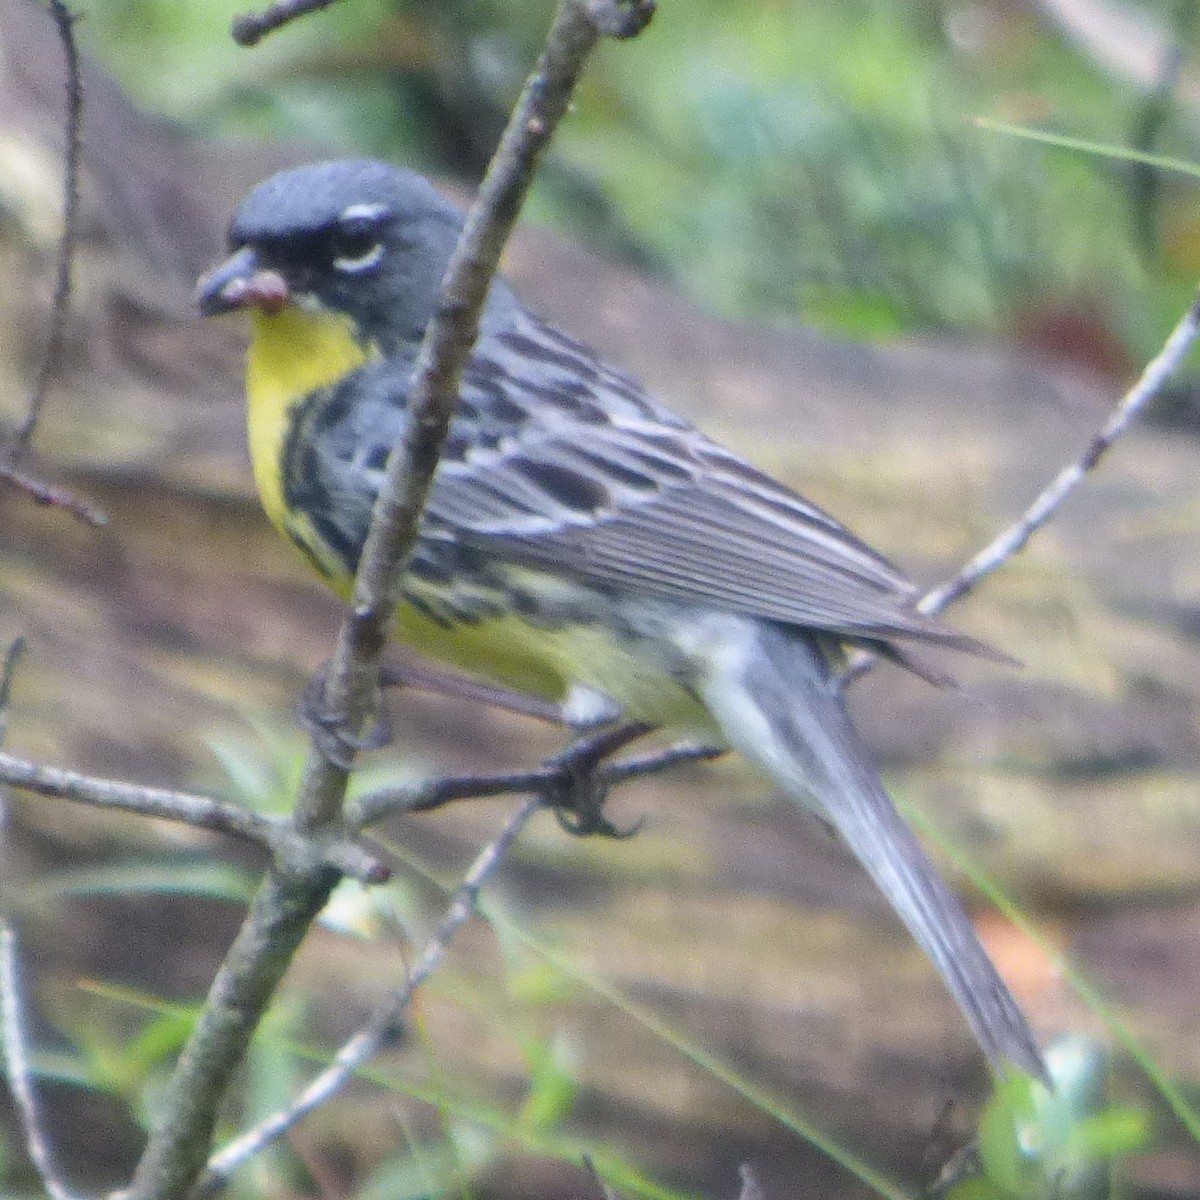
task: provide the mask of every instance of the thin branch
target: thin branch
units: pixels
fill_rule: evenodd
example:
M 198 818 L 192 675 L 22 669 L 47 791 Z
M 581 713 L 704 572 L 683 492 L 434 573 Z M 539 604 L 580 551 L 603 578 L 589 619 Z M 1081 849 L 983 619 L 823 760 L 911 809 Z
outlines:
M 347 808 L 347 820 L 354 828 L 363 828 L 386 817 L 404 813 L 428 812 L 461 800 L 493 798 L 501 795 L 531 793 L 539 795 L 547 802 L 568 802 L 587 759 L 597 760 L 591 741 L 575 744 L 533 770 L 456 776 L 443 776 L 380 788 L 359 797 Z M 638 758 L 596 766 L 594 772 L 596 785 L 604 790 L 621 783 L 661 773 L 686 763 L 709 760 L 725 753 L 721 748 L 681 743 Z
M 601 773 L 602 780 L 610 786 L 663 773 L 683 765 L 712 760 L 721 757 L 728 752 L 725 747 L 682 742 L 653 753 L 606 766 Z
M 390 635 L 401 596 L 402 581 L 418 537 L 420 522 L 457 401 L 461 377 L 478 333 L 479 318 L 503 248 L 512 231 L 542 155 L 563 115 L 588 56 L 606 31 L 629 37 L 648 22 L 653 5 L 633 0 L 562 0 L 547 37 L 546 45 L 504 131 L 446 271 L 437 308 L 425 334 L 409 392 L 405 436 L 392 451 L 357 572 L 351 604 L 325 678 L 325 711 L 341 719 L 352 734 L 361 729 L 372 711 L 378 689 L 380 653 Z M 297 820 L 317 824 L 336 817 L 346 788 L 346 765 L 328 762 L 324 753 L 310 762 L 297 806 Z
M 391 632 L 402 579 L 417 538 L 421 516 L 456 403 L 461 375 L 477 333 L 479 316 L 503 246 L 514 225 L 538 159 L 567 105 L 586 59 L 605 30 L 629 37 L 650 18 L 651 5 L 637 0 L 562 0 L 537 66 L 506 129 L 446 273 L 437 310 L 427 329 L 409 395 L 407 435 L 390 456 L 386 477 L 375 506 L 350 603 L 324 683 L 324 710 L 352 739 L 372 715 L 378 686 L 380 654 Z M 217 1107 L 288 964 L 338 879 L 329 869 L 299 871 L 271 868 L 215 981 L 160 1104 L 158 1121 L 136 1170 L 127 1200 L 165 1200 L 185 1194 L 202 1169 L 214 1129 Z M 343 807 L 350 762 L 329 758 L 317 733 L 307 757 L 292 819 L 295 830 L 309 836 L 344 829 Z
M 104 512 L 88 503 L 77 498 L 66 490 L 47 483 L 13 466 L 11 462 L 0 463 L 0 482 L 20 491 L 39 505 L 63 509 L 94 527 L 101 527 L 107 524 L 108 518 Z
M 295 20 L 333 5 L 338 0 L 275 0 L 260 13 L 239 15 L 233 18 L 230 31 L 232 39 L 241 46 L 252 47 L 266 36 Z
M 210 1196 L 222 1186 L 230 1173 L 294 1127 L 299 1121 L 340 1091 L 354 1074 L 394 1041 L 417 990 L 438 967 L 458 932 L 476 912 L 479 894 L 485 883 L 504 860 L 524 827 L 541 806 L 540 800 L 533 797 L 512 814 L 498 836 L 485 846 L 454 893 L 447 911 L 403 985 L 383 1001 L 362 1028 L 342 1046 L 329 1067 L 319 1074 L 286 1110 L 281 1111 L 230 1142 L 210 1158 L 204 1175 L 191 1194 L 193 1199 Z
M 64 165 L 63 227 L 58 249 L 55 287 L 46 344 L 27 407 L 26 417 L 13 437 L 4 462 L 0 462 L 0 482 L 20 492 L 40 505 L 60 508 L 96 528 L 107 523 L 106 514 L 63 489 L 47 483 L 20 469 L 17 464 L 27 451 L 37 427 L 51 385 L 62 363 L 72 285 L 72 271 L 79 223 L 78 209 L 83 93 L 79 56 L 73 27 L 77 17 L 62 0 L 47 0 L 47 9 L 56 27 L 64 51 L 67 104 Z
M 978 583 L 1022 550 L 1032 536 L 1047 523 L 1108 450 L 1128 429 L 1160 391 L 1187 355 L 1200 333 L 1200 301 L 1198 297 L 1173 331 L 1159 353 L 1145 368 L 1136 383 L 1125 394 L 1100 431 L 1076 461 L 1065 467 L 1034 501 L 1020 519 L 975 556 L 950 580 L 926 593 L 916 605 L 919 612 L 936 615 L 971 591 Z
M 21 1122 L 24 1146 L 48 1196 L 53 1200 L 74 1200 L 73 1194 L 60 1180 L 54 1166 L 52 1154 L 41 1125 L 27 1049 L 29 1042 L 25 1013 L 16 933 L 7 921 L 0 924 L 0 1008 L 3 1014 L 2 1029 L 6 1082 Z
M 71 289 L 71 274 L 78 228 L 78 188 L 83 98 L 79 56 L 73 30 L 77 17 L 62 0 L 48 0 L 48 11 L 56 26 L 63 49 L 67 76 L 66 85 L 67 99 L 66 142 L 64 165 L 64 223 L 59 245 L 56 279 L 49 333 L 40 367 L 29 403 L 26 417 L 15 437 L 11 453 L 14 462 L 27 448 L 37 426 L 50 385 L 59 367 L 63 351 Z M 84 516 L 83 506 L 65 503 L 61 505 Z
M 972 591 L 981 581 L 1007 563 L 1024 548 L 1034 534 L 1046 525 L 1112 446 L 1129 428 L 1158 394 L 1189 353 L 1200 334 L 1200 296 L 1180 320 L 1157 355 L 1147 364 L 1136 383 L 1126 392 L 1100 430 L 1076 460 L 1063 468 L 1035 499 L 1022 516 L 968 561 L 954 577 L 925 593 L 914 607 L 926 615 L 937 615 Z M 843 684 L 848 684 L 871 668 L 877 658 L 871 653 L 860 653 L 843 675 Z
M 346 839 L 323 841 L 298 834 L 286 819 L 256 813 L 245 808 L 202 795 L 144 786 L 38 765 L 0 751 L 0 784 L 110 810 L 116 810 L 182 823 L 201 829 L 222 832 L 259 844 L 292 868 L 314 864 L 327 866 L 366 883 L 380 883 L 388 877 L 387 867 L 363 848 Z
M 7 734 L 11 701 L 11 690 L 17 666 L 26 646 L 24 636 L 18 636 L 13 639 L 5 653 L 0 670 L 0 746 L 4 744 Z

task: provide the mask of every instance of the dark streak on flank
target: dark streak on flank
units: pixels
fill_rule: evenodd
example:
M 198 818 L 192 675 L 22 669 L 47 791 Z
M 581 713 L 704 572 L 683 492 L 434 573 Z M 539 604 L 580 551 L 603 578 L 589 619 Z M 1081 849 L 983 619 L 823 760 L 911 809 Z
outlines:
M 537 485 L 548 496 L 570 509 L 584 513 L 593 513 L 608 506 L 611 500 L 610 494 L 600 481 L 575 470 L 553 463 L 516 457 L 511 460 L 511 466 Z

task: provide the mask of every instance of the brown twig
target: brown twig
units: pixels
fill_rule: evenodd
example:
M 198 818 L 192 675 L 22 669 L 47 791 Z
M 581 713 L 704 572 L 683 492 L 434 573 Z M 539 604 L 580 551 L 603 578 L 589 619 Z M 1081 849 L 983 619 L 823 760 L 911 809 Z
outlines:
M 581 769 L 592 768 L 597 787 L 604 790 L 618 784 L 664 772 L 686 763 L 710 760 L 725 752 L 717 747 L 680 744 L 634 759 L 601 765 L 602 758 L 616 748 L 607 746 L 598 754 L 594 741 L 586 740 L 554 756 L 534 770 L 457 776 L 444 776 L 381 788 L 360 796 L 348 807 L 347 819 L 355 828 L 363 828 L 384 818 L 403 813 L 428 812 L 461 800 L 489 798 L 511 794 L 534 793 L 549 801 L 559 797 L 569 805 L 572 787 L 577 783 Z M 637 727 L 625 726 L 621 732 Z
M 275 0 L 260 13 L 235 16 L 231 24 L 230 35 L 236 43 L 245 47 L 252 47 L 267 35 L 304 16 L 331 6 L 338 0 Z
M 40 765 L 0 752 L 0 784 L 96 807 L 182 823 L 202 829 L 226 833 L 262 845 L 278 860 L 295 868 L 317 863 L 366 883 L 379 883 L 388 877 L 387 867 L 375 856 L 348 839 L 314 839 L 298 834 L 285 818 L 264 815 L 208 796 L 143 786 Z
M 1113 445 L 1130 428 L 1186 358 L 1200 334 L 1200 298 L 1196 299 L 1175 327 L 1156 356 L 1147 365 L 1134 385 L 1125 393 L 1105 423 L 1076 460 L 1064 467 L 1033 501 L 1023 515 L 974 556 L 952 578 L 925 593 L 915 606 L 919 612 L 935 616 L 971 592 L 981 581 L 1007 563 L 1024 548 L 1034 534 L 1045 526 Z M 871 668 L 876 656 L 864 653 L 857 656 L 842 678 L 847 684 Z
M 573 787 L 588 787 L 582 773 L 592 771 L 597 779 L 631 778 L 667 768 L 687 758 L 710 757 L 719 752 L 710 749 L 678 746 L 633 761 L 596 770 L 604 758 L 649 731 L 645 725 L 631 724 L 578 740 L 539 771 L 491 777 L 463 777 L 460 798 L 525 790 L 536 793 L 511 815 L 500 834 L 483 849 L 451 897 L 450 906 L 404 986 L 385 1000 L 362 1029 L 341 1048 L 332 1064 L 309 1085 L 291 1105 L 233 1141 L 210 1159 L 204 1177 L 193 1193 L 193 1200 L 213 1193 L 233 1170 L 295 1126 L 301 1119 L 341 1090 L 353 1074 L 393 1041 L 418 987 L 435 971 L 457 932 L 475 912 L 481 887 L 503 862 L 522 829 L 539 807 L 566 800 L 564 793 Z M 360 799 L 347 816 L 351 820 L 372 821 L 386 812 L 424 810 L 435 805 L 406 803 L 400 791 L 391 788 Z M 455 780 L 432 780 L 423 787 L 455 791 Z M 494 781 L 495 790 L 489 791 L 489 780 Z
M 977 554 L 950 580 L 926 593 L 917 604 L 918 611 L 934 616 L 970 592 L 977 584 L 1017 554 L 1035 533 L 1047 524 L 1074 490 L 1096 466 L 1107 451 L 1132 425 L 1186 357 L 1200 333 L 1200 301 L 1199 297 L 1183 316 L 1158 353 L 1144 369 L 1136 383 L 1127 391 L 1101 429 L 1078 458 L 1061 471 L 1031 504 L 1022 517 Z
M 62 0 L 47 0 L 47 9 L 56 26 L 63 49 L 66 71 L 67 116 L 65 132 L 63 226 L 58 249 L 56 275 L 48 336 L 28 403 L 25 419 L 12 438 L 5 461 L 0 462 L 0 481 L 41 505 L 63 509 L 92 526 L 102 526 L 108 521 L 104 513 L 61 488 L 47 483 L 19 468 L 18 462 L 28 450 L 63 355 L 72 286 L 72 272 L 78 228 L 79 174 L 83 93 L 79 57 L 73 29 L 77 17 Z
M 92 505 L 75 497 L 67 490 L 48 484 L 32 475 L 17 469 L 9 463 L 0 463 L 0 482 L 18 490 L 39 505 L 63 509 L 94 527 L 107 525 L 107 517 L 105 513 Z
M 71 274 L 77 235 L 78 186 L 83 98 L 79 56 L 73 30 L 77 17 L 62 0 L 48 0 L 48 10 L 56 26 L 63 48 L 67 77 L 66 149 L 64 159 L 64 216 L 62 233 L 59 243 L 56 280 L 49 332 L 41 363 L 29 402 L 26 418 L 17 432 L 11 450 L 11 462 L 15 463 L 28 447 L 38 423 L 51 382 L 59 367 L 65 342 L 66 324 L 71 292 Z M 95 523 L 85 505 L 60 499 L 58 504 Z M 7 480 L 19 487 L 24 485 L 10 475 Z M 50 488 L 45 494 L 64 496 Z M 43 503 L 56 502 L 46 498 Z
M 210 1158 L 204 1175 L 192 1194 L 194 1200 L 214 1194 L 232 1171 L 290 1130 L 301 1120 L 340 1091 L 360 1068 L 377 1056 L 395 1037 L 417 990 L 437 968 L 459 930 L 476 912 L 479 894 L 486 881 L 503 862 L 523 828 L 541 806 L 539 798 L 529 799 L 511 815 L 499 835 L 485 846 L 455 891 L 448 909 L 402 988 L 387 996 L 360 1031 L 342 1046 L 331 1065 L 317 1076 L 286 1110 L 279 1112 L 234 1140 Z
M 504 244 L 511 233 L 540 158 L 566 108 L 587 57 L 608 28 L 631 32 L 629 13 L 651 13 L 652 7 L 636 0 L 563 0 L 547 37 L 546 46 L 500 140 L 447 270 L 435 315 L 428 325 L 410 388 L 405 436 L 392 452 L 359 565 L 351 605 L 325 679 L 325 711 L 342 716 L 349 731 L 360 730 L 370 714 L 377 692 L 379 655 L 390 634 L 401 595 L 402 579 L 417 539 L 420 521 L 457 402 L 459 383 L 478 331 L 478 320 Z M 345 787 L 345 771 L 313 764 L 297 810 L 303 820 L 324 820 L 337 809 Z
M 650 13 L 649 4 L 616 0 L 562 0 L 542 54 L 505 131 L 446 274 L 437 311 L 427 329 L 409 395 L 409 419 L 405 439 L 394 449 L 372 518 L 348 610 L 324 682 L 324 706 L 353 737 L 372 714 L 379 677 L 379 657 L 391 631 L 402 578 L 417 537 L 420 519 L 456 403 L 460 378 L 477 333 L 479 316 L 504 243 L 513 228 L 538 160 L 567 105 L 587 57 L 609 25 L 624 36 L 633 33 L 629 12 Z M 205 1164 L 219 1102 L 288 964 L 337 880 L 332 870 L 287 871 L 275 866 L 268 874 L 215 981 L 160 1104 L 156 1121 L 126 1200 L 164 1200 L 186 1194 Z M 314 734 L 292 817 L 296 830 L 307 837 L 341 833 L 348 765 L 330 760 Z

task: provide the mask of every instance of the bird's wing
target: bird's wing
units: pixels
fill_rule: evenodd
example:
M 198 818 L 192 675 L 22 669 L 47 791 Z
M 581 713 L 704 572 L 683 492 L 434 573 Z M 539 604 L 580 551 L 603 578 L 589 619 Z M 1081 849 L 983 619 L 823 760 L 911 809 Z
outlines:
M 495 558 L 572 577 L 586 584 L 661 597 L 866 640 L 918 639 L 976 651 L 981 646 L 910 610 L 916 589 L 896 568 L 824 513 L 650 400 L 633 381 L 601 363 L 588 349 L 528 317 L 516 330 L 487 339 L 466 372 L 461 409 L 429 503 L 429 537 L 442 536 Z

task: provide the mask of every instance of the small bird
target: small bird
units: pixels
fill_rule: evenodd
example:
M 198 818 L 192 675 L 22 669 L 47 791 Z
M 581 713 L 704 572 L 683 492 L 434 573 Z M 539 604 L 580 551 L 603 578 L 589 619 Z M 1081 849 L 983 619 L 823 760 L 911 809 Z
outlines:
M 873 879 L 942 976 L 992 1067 L 1046 1077 L 1037 1041 L 964 912 L 895 808 L 842 706 L 839 672 L 848 647 L 868 647 L 918 671 L 921 645 L 978 653 L 988 648 L 914 611 L 917 589 L 896 568 L 827 514 L 707 437 L 585 346 L 527 311 L 502 278 L 493 283 L 404 587 L 395 636 L 425 655 L 564 705 L 581 725 L 628 718 L 715 739 L 741 752 L 794 801 L 828 820 Z M 390 452 L 406 430 L 409 378 L 464 216 L 420 176 L 377 161 L 329 161 L 281 172 L 251 191 L 229 227 L 230 256 L 199 282 L 198 305 L 206 316 L 249 309 L 253 328 L 247 361 L 248 439 L 256 481 L 267 515 L 338 593 L 348 595 Z

